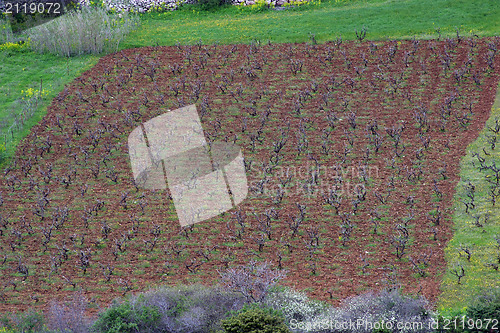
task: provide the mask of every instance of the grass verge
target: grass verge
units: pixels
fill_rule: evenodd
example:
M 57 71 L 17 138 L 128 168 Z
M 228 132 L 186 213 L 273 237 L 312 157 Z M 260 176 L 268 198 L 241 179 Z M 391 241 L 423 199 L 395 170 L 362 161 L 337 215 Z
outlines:
M 446 258 L 448 265 L 442 281 L 442 292 L 438 304 L 438 308 L 442 313 L 455 314 L 463 313 L 465 309 L 464 305 L 469 303 L 482 291 L 497 286 L 500 279 L 500 271 L 493 268 L 490 264 L 500 264 L 500 238 L 498 243 L 495 239 L 500 237 L 500 201 L 493 205 L 489 191 L 491 187 L 488 179 L 493 179 L 492 172 L 479 171 L 479 164 L 477 158 L 473 156 L 473 152 L 479 153 L 481 157 L 485 158 L 487 165 L 492 165 L 493 162 L 500 166 L 500 150 L 498 146 L 494 151 L 486 140 L 493 134 L 489 127 L 495 128 L 495 120 L 500 118 L 500 85 L 499 85 L 493 107 L 489 118 L 484 129 L 480 132 L 479 137 L 467 147 L 467 154 L 461 161 L 460 175 L 461 179 L 457 185 L 453 218 L 454 224 L 454 234 L 446 249 Z M 474 201 L 476 207 L 466 212 L 466 205 L 461 201 L 470 202 L 466 194 L 469 180 L 475 188 Z M 458 285 L 458 278 L 454 273 L 455 269 L 461 276 L 461 264 L 465 274 Z M 465 250 L 471 252 L 470 261 Z M 484 155 L 483 148 L 489 155 Z M 475 222 L 478 215 L 479 223 Z
M 28 134 L 31 127 L 41 120 L 46 113 L 47 108 L 51 101 L 64 87 L 68 83 L 96 64 L 99 57 L 89 55 L 72 58 L 62 58 L 54 55 L 34 53 L 23 47 L 19 49 L 5 49 L 0 51 L 0 145 L 5 144 L 5 160 L 0 162 L 1 166 L 13 155 L 18 143 Z M 40 83 L 44 92 L 43 97 L 38 104 L 33 116 L 28 119 L 22 127 L 12 133 L 7 131 L 17 116 L 21 113 L 23 98 L 30 97 L 31 92 L 40 90 Z
M 422 39 L 437 38 L 441 32 L 442 37 L 455 36 L 457 27 L 463 35 L 474 33 L 480 36 L 491 36 L 500 33 L 500 8 L 496 0 L 460 0 L 456 1 L 442 0 L 366 0 L 340 1 L 328 0 L 323 2 L 316 0 L 311 4 L 280 11 L 272 10 L 257 12 L 249 8 L 230 6 L 215 12 L 207 12 L 199 11 L 196 6 L 186 6 L 179 11 L 160 13 L 148 13 L 141 16 L 141 27 L 127 37 L 121 47 L 126 48 L 159 45 L 173 45 L 178 42 L 183 44 L 201 41 L 206 44 L 217 42 L 225 44 L 236 43 L 248 43 L 254 40 L 277 42 L 308 42 L 312 33 L 315 38 L 318 42 L 333 40 L 341 35 L 345 39 L 356 39 L 355 30 L 367 29 L 366 38 L 371 40 L 394 39 L 409 39 L 413 37 Z

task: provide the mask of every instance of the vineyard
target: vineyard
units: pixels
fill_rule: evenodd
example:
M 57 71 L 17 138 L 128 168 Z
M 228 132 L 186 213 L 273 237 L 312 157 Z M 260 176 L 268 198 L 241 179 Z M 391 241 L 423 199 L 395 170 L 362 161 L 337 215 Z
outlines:
M 500 38 L 455 37 L 446 39 L 367 42 L 360 31 L 357 41 L 336 40 L 325 43 L 279 44 L 254 42 L 248 45 L 173 45 L 124 50 L 102 57 L 96 66 L 72 82 L 54 99 L 42 121 L 34 127 L 0 177 L 0 310 L 25 309 L 81 290 L 93 303 L 108 304 L 113 298 L 161 284 L 214 282 L 223 269 L 253 261 L 270 261 L 275 268 L 286 271 L 285 284 L 307 292 L 311 297 L 332 302 L 369 290 L 400 286 L 408 293 L 423 295 L 434 302 L 440 292 L 440 278 L 447 267 L 443 252 L 453 233 L 452 208 L 460 161 L 490 115 L 500 75 Z M 169 190 L 143 190 L 133 180 L 126 139 L 133 129 L 156 116 L 192 104 L 196 105 L 208 143 L 223 141 L 236 144 L 242 149 L 249 186 L 248 196 L 237 208 L 198 224 L 180 227 Z M 495 203 L 500 193 L 500 167 L 485 162 L 485 155 L 493 153 L 500 128 L 498 120 L 489 143 L 491 150 L 476 151 L 478 166 L 490 174 L 490 201 Z M 462 201 L 468 212 L 475 207 L 475 189 L 471 183 Z M 459 266 L 453 273 L 460 284 L 465 272 Z M 488 215 L 478 215 L 477 224 L 488 224 Z

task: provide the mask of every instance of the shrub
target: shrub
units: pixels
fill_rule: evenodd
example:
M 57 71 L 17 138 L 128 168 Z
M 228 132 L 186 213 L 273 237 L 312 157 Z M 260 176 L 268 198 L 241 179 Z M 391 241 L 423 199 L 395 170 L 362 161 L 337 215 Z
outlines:
M 149 332 L 155 332 L 156 324 L 160 317 L 158 309 L 151 307 L 144 306 L 144 305 L 138 307 L 132 302 L 126 301 L 122 303 L 115 303 L 105 311 L 101 313 L 99 317 L 92 327 L 93 331 L 100 333 L 136 332 L 146 333 Z
M 42 331 L 44 322 L 44 318 L 42 314 L 32 309 L 25 312 L 19 314 L 13 315 L 12 320 L 14 324 L 15 330 L 20 332 L 27 333 L 37 333 Z
M 340 307 L 334 308 L 320 302 L 310 300 L 303 294 L 289 290 L 279 293 L 271 293 L 265 303 L 277 308 L 281 307 L 291 330 L 298 333 L 324 333 L 339 332 L 335 328 L 337 324 L 342 325 L 340 331 L 345 333 L 350 332 L 362 333 L 385 332 L 432 332 L 431 325 L 433 320 L 432 315 L 427 309 L 427 301 L 423 298 L 416 299 L 401 295 L 398 290 L 369 293 L 347 299 L 342 303 Z M 397 329 L 397 323 L 411 324 L 415 323 L 415 326 Z M 360 326 L 349 326 L 350 323 L 360 323 Z M 389 329 L 392 325 L 395 329 Z
M 93 326 L 95 332 L 132 332 L 140 331 L 141 333 L 152 332 L 184 333 L 185 332 L 198 333 L 213 332 L 220 328 L 220 320 L 226 317 L 228 312 L 241 309 L 245 301 L 241 295 L 223 291 L 217 288 L 198 285 L 190 285 L 192 286 L 162 287 L 131 297 L 125 302 L 117 303 L 104 312 Z
M 303 293 L 287 288 L 275 288 L 264 298 L 264 303 L 268 306 L 276 310 L 280 310 L 284 316 L 287 323 L 292 321 L 299 322 L 305 322 L 314 321 L 330 307 L 326 304 L 319 301 L 311 300 Z
M 286 333 L 290 331 L 284 322 L 284 317 L 280 312 L 268 307 L 262 307 L 260 304 L 254 303 L 249 305 L 245 305 L 240 311 L 234 313 L 228 318 L 220 321 L 225 333 Z
M 239 268 L 231 268 L 219 273 L 221 277 L 221 282 L 224 287 L 235 292 L 241 293 L 246 298 L 248 302 L 259 302 L 263 301 L 270 290 L 282 279 L 286 276 L 286 272 L 282 270 L 273 270 L 268 262 L 258 263 L 252 260 L 250 263 Z
M 73 11 L 47 23 L 33 28 L 27 31 L 31 49 L 41 53 L 46 52 L 66 57 L 85 54 L 98 54 L 104 52 L 116 51 L 120 42 L 125 36 L 130 31 L 138 25 L 139 20 L 137 16 L 127 12 L 119 13 L 108 13 L 105 8 L 93 7 L 83 7 L 79 10 Z
M 152 12 L 156 11 L 159 12 L 176 9 L 181 4 L 185 3 L 184 0 L 173 2 L 169 0 L 105 0 L 79 0 L 79 4 L 82 6 L 88 6 L 101 8 L 105 8 L 111 11 L 129 11 L 142 13 L 147 12 Z
M 483 325 L 486 325 L 486 319 L 500 319 L 500 287 L 497 287 L 486 291 L 482 294 L 477 297 L 468 307 L 466 313 L 467 317 L 473 320 L 475 324 L 477 322 L 482 321 Z M 474 325 L 474 332 L 489 332 L 489 329 L 479 328 L 478 329 L 479 325 Z M 490 327 L 491 329 L 491 322 Z
M 419 326 L 405 327 L 395 332 L 427 332 L 431 331 L 432 314 L 428 308 L 428 302 L 422 297 L 416 299 L 411 297 L 402 295 L 399 289 L 389 291 L 385 290 L 378 293 L 369 293 L 355 297 L 349 298 L 342 303 L 341 307 L 337 308 L 333 316 L 332 321 L 345 322 L 356 321 L 358 320 L 363 323 L 362 327 L 357 329 L 356 332 L 372 332 L 375 323 L 386 323 L 390 322 L 396 328 L 398 323 L 408 323 L 417 325 Z
M 70 302 L 65 303 L 59 303 L 53 302 L 48 310 L 47 323 L 51 329 L 62 332 L 83 333 L 88 332 L 91 326 L 91 321 L 84 315 L 88 305 L 88 302 L 84 296 L 80 294 L 76 294 Z
M 169 332 L 173 333 L 190 332 L 210 332 L 218 329 L 220 320 L 226 316 L 228 312 L 241 309 L 246 300 L 240 295 L 232 292 L 228 292 L 216 287 L 207 287 L 200 285 L 192 285 L 190 286 L 162 287 L 144 293 L 140 298 L 136 298 L 134 302 L 157 308 L 161 312 L 161 317 L 157 325 L 158 332 Z
M 267 10 L 271 8 L 274 8 L 274 5 L 270 3 L 269 3 L 265 0 L 258 0 L 252 5 L 250 5 L 250 9 L 253 11 L 257 12 L 261 12 Z
M 28 43 L 26 43 L 23 41 L 19 41 L 14 43 L 13 42 L 9 42 L 2 44 L 0 44 L 0 51 L 15 52 L 23 51 L 27 49 L 27 47 Z
M 0 143 L 0 165 L 1 165 L 6 157 L 6 148 L 4 143 Z

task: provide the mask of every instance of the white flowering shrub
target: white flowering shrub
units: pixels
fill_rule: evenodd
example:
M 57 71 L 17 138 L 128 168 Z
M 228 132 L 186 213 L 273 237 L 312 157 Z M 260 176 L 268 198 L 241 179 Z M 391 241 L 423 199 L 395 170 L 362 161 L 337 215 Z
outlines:
M 303 293 L 287 288 L 274 289 L 270 294 L 268 294 L 264 301 L 265 304 L 274 309 L 280 309 L 288 323 L 294 320 L 297 321 L 308 321 L 317 319 L 318 316 L 325 312 L 328 307 L 328 305 L 319 301 L 311 300 Z
M 371 292 L 363 295 L 346 299 L 337 310 L 333 318 L 334 322 L 341 323 L 356 323 L 356 330 L 349 329 L 344 332 L 371 332 L 377 328 L 385 328 L 392 332 L 432 332 L 433 313 L 428 308 L 428 303 L 423 297 L 415 299 L 401 294 L 399 290 L 385 291 L 378 293 Z
M 422 298 L 416 299 L 401 295 L 398 290 L 390 291 L 383 291 L 379 293 L 370 293 L 345 300 L 340 307 L 335 308 L 321 302 L 310 300 L 305 294 L 287 288 L 283 289 L 276 289 L 268 295 L 264 301 L 266 305 L 281 311 L 285 317 L 290 330 L 295 333 L 324 333 L 343 332 L 370 333 L 377 331 L 382 332 L 384 328 L 391 332 L 432 332 L 433 315 L 427 308 L 427 301 Z
M 145 12 L 157 10 L 157 11 L 166 10 L 175 10 L 182 3 L 193 3 L 195 0 L 103 0 L 103 3 L 107 10 L 145 13 Z M 92 0 L 79 0 L 80 5 L 85 6 L 89 6 Z

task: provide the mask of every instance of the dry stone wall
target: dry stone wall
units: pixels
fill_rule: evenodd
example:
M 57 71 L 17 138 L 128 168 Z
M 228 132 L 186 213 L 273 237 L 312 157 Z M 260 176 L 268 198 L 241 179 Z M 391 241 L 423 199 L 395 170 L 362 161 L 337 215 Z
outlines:
M 104 0 L 105 4 L 109 9 L 113 9 L 121 11 L 128 11 L 132 10 L 138 12 L 145 12 L 149 10 L 154 8 L 161 7 L 166 9 L 175 10 L 179 4 L 184 3 L 196 3 L 196 0 Z M 296 2 L 298 0 L 266 0 L 267 3 L 272 5 L 276 7 L 280 7 L 288 3 Z M 232 0 L 232 5 L 252 5 L 256 3 L 256 0 Z M 89 5 L 91 0 L 80 0 L 81 5 Z

